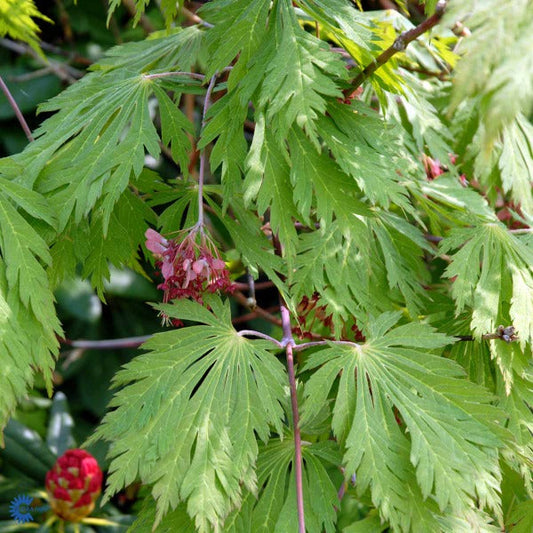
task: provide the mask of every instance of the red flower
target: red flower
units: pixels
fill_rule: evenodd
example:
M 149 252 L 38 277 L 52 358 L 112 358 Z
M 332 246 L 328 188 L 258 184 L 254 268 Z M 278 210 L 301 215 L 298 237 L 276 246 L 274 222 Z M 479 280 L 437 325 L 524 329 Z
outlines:
M 173 239 L 166 239 L 153 229 L 148 229 L 145 234 L 147 239 L 146 246 L 154 255 L 156 262 L 164 281 L 157 287 L 164 291 L 164 303 L 176 299 L 191 298 L 201 303 L 203 293 L 208 292 L 232 292 L 234 288 L 224 261 L 220 258 L 216 247 L 208 240 L 204 234 L 201 235 L 201 244 L 197 244 L 195 240 L 198 232 L 193 230 L 183 240 Z
M 439 160 L 435 160 L 430 157 L 423 154 L 422 156 L 423 162 L 428 180 L 432 180 L 444 173 L 444 169 L 443 169 Z
M 73 522 L 77 522 L 88 515 L 93 511 L 96 500 L 101 493 L 102 473 L 95 458 L 84 450 L 78 449 L 67 450 L 58 460 L 46 476 L 45 485 L 53 512 L 62 519 Z

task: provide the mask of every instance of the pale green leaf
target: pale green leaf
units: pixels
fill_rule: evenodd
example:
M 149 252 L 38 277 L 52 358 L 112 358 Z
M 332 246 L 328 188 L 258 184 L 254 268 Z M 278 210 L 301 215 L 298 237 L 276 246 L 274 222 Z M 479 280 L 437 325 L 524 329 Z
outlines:
M 247 62 L 250 57 L 258 48 L 267 29 L 267 21 L 269 16 L 270 0 L 220 0 L 213 3 L 206 3 L 199 12 L 205 19 L 215 26 L 208 31 L 206 38 L 211 56 L 210 65 L 207 74 L 210 78 L 216 71 L 226 67 L 240 52 Z
M 193 66 L 197 61 L 204 43 L 205 33 L 196 26 L 191 26 L 184 29 L 175 29 L 168 36 L 157 33 L 142 41 L 126 43 L 112 48 L 106 52 L 106 56 L 90 67 L 92 71 L 115 71 L 125 70 L 139 74 L 148 72 L 153 73 L 163 71 L 191 71 Z M 182 76 L 182 84 L 187 82 Z
M 265 349 L 270 345 L 264 341 L 252 341 L 237 335 L 230 322 L 229 307 L 223 306 L 216 297 L 206 298 L 216 315 L 211 314 L 197 302 L 181 301 L 163 308 L 170 317 L 203 321 L 206 325 L 198 325 L 156 335 L 143 346 L 149 352 L 138 357 L 118 373 L 114 381 L 116 386 L 124 386 L 115 396 L 110 405 L 116 409 L 107 415 L 94 437 L 113 440 L 108 497 L 137 477 L 145 483 L 153 484 L 153 494 L 157 501 L 157 522 L 180 502 L 187 500 L 187 512 L 194 520 L 199 531 L 208 531 L 210 527 L 218 527 L 242 497 L 242 484 L 252 492 L 257 488 L 254 467 L 258 452 L 257 436 L 266 443 L 272 425 L 280 434 L 285 373 L 282 365 Z M 175 428 L 169 434 L 168 426 Z
M 25 154 L 32 161 L 25 167 L 24 183 L 36 185 L 36 189 L 47 196 L 59 219 L 59 230 L 64 229 L 72 215 L 76 222 L 80 222 L 102 197 L 103 229 L 105 235 L 113 207 L 127 186 L 132 173 L 137 176 L 144 166 L 145 148 L 154 158 L 160 154 L 159 137 L 151 120 L 148 105 L 148 98 L 152 92 L 151 83 L 140 76 L 110 76 L 102 78 L 100 74 L 91 74 L 42 107 L 44 111 L 61 110 L 47 120 L 35 133 L 37 140 L 29 145 Z
M 259 214 L 264 214 L 266 210 L 270 208 L 270 223 L 273 231 L 278 234 L 288 261 L 292 262 L 297 235 L 294 225 L 293 217 L 297 216 L 298 212 L 293 202 L 289 176 L 290 170 L 287 152 L 267 127 L 264 114 L 258 113 L 252 144 L 246 160 L 247 175 L 244 184 L 245 191 L 244 196 L 245 202 L 255 198 Z
M 328 228 L 335 214 L 341 231 L 348 233 L 353 231 L 361 224 L 356 215 L 367 216 L 372 216 L 372 213 L 366 205 L 357 198 L 357 189 L 351 177 L 343 173 L 327 153 L 319 153 L 311 142 L 299 128 L 293 127 L 287 136 L 291 159 L 291 169 L 290 174 L 293 187 L 294 203 L 298 208 L 303 220 L 309 224 L 309 216 L 312 207 L 316 206 L 316 215 L 320 223 L 324 228 Z
M 187 133 L 192 137 L 194 133 L 194 126 L 180 110 L 176 103 L 172 101 L 164 91 L 158 87 L 154 87 L 154 91 L 159 103 L 161 123 L 161 135 L 163 143 L 167 146 L 170 145 L 173 158 L 179 165 L 184 176 L 188 177 L 189 154 L 192 148 L 190 139 Z
M 430 524 L 435 521 L 435 515 L 450 507 L 454 513 L 464 513 L 478 498 L 498 512 L 499 500 L 496 489 L 499 481 L 498 451 L 505 433 L 495 421 L 504 415 L 491 405 L 493 397 L 483 389 L 464 379 L 462 369 L 454 362 L 426 350 L 443 348 L 451 340 L 424 325 L 412 323 L 394 328 L 383 334 L 383 329 L 390 326 L 395 317 L 389 314 L 377 319 L 373 330 L 381 332 L 380 336 L 370 338 L 364 345 L 344 346 L 331 346 L 312 355 L 302 370 L 316 369 L 306 386 L 306 399 L 303 408 L 303 421 L 326 401 L 335 380 L 339 379 L 333 411 L 332 429 L 345 446 L 345 460 L 347 475 L 356 471 L 361 490 L 370 487 L 374 503 L 379 507 L 383 517 L 402 529 L 408 530 L 412 521 L 421 520 L 425 528 L 412 526 L 416 530 L 433 530 Z M 392 409 L 397 409 L 401 419 L 396 421 Z M 417 484 L 410 480 L 416 474 Z
M 486 157 L 504 127 L 512 122 L 521 113 L 528 115 L 533 103 L 531 96 L 533 89 L 533 50 L 530 37 L 533 30 L 533 5 L 527 0 L 515 0 L 510 10 L 508 4 L 497 0 L 487 0 L 483 2 L 470 0 L 451 3 L 444 23 L 463 19 L 472 36 L 464 40 L 462 48 L 464 56 L 458 64 L 455 75 L 452 106 L 456 106 L 467 97 L 481 95 L 481 120 L 483 127 L 481 144 Z
M 180 8 L 183 3 L 179 0 L 161 0 L 160 5 L 165 21 L 167 28 L 169 28 Z M 133 25 L 136 26 L 144 15 L 146 8 L 150 2 L 150 0 L 134 0 L 133 5 L 135 9 L 135 15 L 133 19 Z M 108 17 L 107 21 L 108 25 L 114 12 L 121 4 L 121 0 L 110 0 L 108 8 Z
M 343 105 L 332 101 L 328 106 L 328 114 L 331 118 L 321 117 L 318 121 L 318 130 L 340 167 L 355 180 L 358 186 L 368 197 L 371 202 L 388 207 L 391 201 L 405 208 L 409 208 L 404 187 L 400 185 L 398 171 L 407 171 L 406 159 L 407 155 L 397 143 L 395 135 L 395 128 L 384 121 L 369 108 L 359 103 L 355 103 L 351 106 Z
M 248 495 L 244 501 L 241 509 L 231 514 L 223 529 L 229 533 L 240 533 L 247 531 L 262 533 L 296 531 L 298 527 L 298 518 L 296 506 L 296 491 L 294 473 L 294 445 L 293 436 L 289 435 L 283 441 L 273 440 L 260 450 L 257 465 L 258 482 L 261 489 L 257 496 Z M 303 445 L 303 473 L 302 477 L 306 528 L 310 533 L 334 532 L 336 519 L 334 506 L 338 503 L 337 490 L 333 484 L 326 467 L 334 466 L 341 459 L 333 442 L 323 442 Z
M 473 308 L 473 313 L 471 326 L 476 336 L 493 332 L 500 323 L 510 318 L 521 326 L 520 342 L 522 347 L 533 339 L 533 319 L 530 313 L 533 303 L 533 253 L 526 247 L 500 223 L 485 223 L 471 228 L 455 229 L 441 242 L 441 248 L 444 253 L 460 248 L 452 257 L 452 262 L 446 270 L 446 276 L 454 279 L 452 286 L 452 293 L 457 305 L 457 313 L 467 305 Z
M 516 119 L 504 128 L 502 135 L 502 152 L 498 163 L 501 173 L 501 179 L 504 192 L 511 192 L 511 197 L 516 204 L 520 204 L 522 209 L 533 214 L 533 194 L 532 190 L 533 178 L 533 127 L 526 117 L 519 114 Z
M 341 80 L 346 79 L 347 72 L 343 63 L 338 55 L 330 51 L 324 43 L 302 29 L 299 25 L 289 0 L 279 0 L 274 3 L 273 21 L 269 36 L 271 49 L 269 50 L 268 63 L 261 56 L 257 60 L 262 69 L 266 68 L 263 82 L 260 89 L 259 104 L 261 108 L 266 107 L 266 118 L 279 131 L 279 135 L 284 135 L 293 123 L 304 129 L 310 138 L 317 144 L 317 137 L 315 121 L 325 113 L 328 99 L 342 97 L 342 93 L 334 78 Z

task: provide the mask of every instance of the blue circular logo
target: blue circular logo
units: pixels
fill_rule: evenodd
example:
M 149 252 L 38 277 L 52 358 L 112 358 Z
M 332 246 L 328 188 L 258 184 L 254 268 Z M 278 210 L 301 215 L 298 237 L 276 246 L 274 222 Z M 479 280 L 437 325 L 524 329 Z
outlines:
M 33 521 L 33 517 L 31 513 L 32 510 L 31 505 L 33 502 L 33 497 L 26 495 L 19 495 L 12 500 L 9 508 L 10 514 L 14 520 L 20 523 L 24 523 L 28 522 Z

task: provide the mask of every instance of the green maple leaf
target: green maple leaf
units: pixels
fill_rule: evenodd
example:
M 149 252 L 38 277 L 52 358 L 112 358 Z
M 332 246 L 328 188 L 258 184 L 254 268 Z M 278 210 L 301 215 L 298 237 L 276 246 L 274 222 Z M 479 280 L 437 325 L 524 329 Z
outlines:
M 445 275 L 454 279 L 451 289 L 459 314 L 467 305 L 472 308 L 471 328 L 477 338 L 485 334 L 494 332 L 499 324 L 513 325 L 519 333 L 520 350 L 513 355 L 515 348 L 500 341 L 491 341 L 490 345 L 492 354 L 497 360 L 508 386 L 512 384 L 514 364 L 528 358 L 525 354 L 526 344 L 531 344 L 533 337 L 533 256 L 531 248 L 523 245 L 519 236 L 512 235 L 501 223 L 489 222 L 469 228 L 455 228 L 441 243 L 441 248 L 444 253 L 451 250 L 458 249 L 453 255 L 451 264 L 447 267 Z
M 95 64 L 90 67 L 92 71 L 124 71 L 134 72 L 139 74 L 148 72 L 153 73 L 163 71 L 183 71 L 190 72 L 197 61 L 204 43 L 205 32 L 194 25 L 187 28 L 176 28 L 168 35 L 158 32 L 151 34 L 149 39 L 141 41 L 125 43 L 114 47 L 107 51 L 105 56 Z M 192 83 L 190 78 L 180 78 L 180 83 Z
M 214 25 L 207 33 L 206 39 L 211 56 L 211 60 L 207 73 L 209 77 L 229 64 L 240 53 L 242 57 L 242 63 L 246 63 L 250 57 L 259 47 L 266 32 L 271 0 L 221 0 L 217 2 L 204 4 L 199 12 L 204 18 Z
M 167 28 L 170 28 L 171 24 L 181 7 L 182 3 L 181 1 L 171 0 L 161 0 L 160 5 L 161 10 L 164 17 Z M 134 0 L 133 4 L 135 8 L 135 15 L 133 19 L 133 25 L 136 26 L 141 19 L 150 1 L 151 0 Z M 110 0 L 108 8 L 108 15 L 107 22 L 108 26 L 114 12 L 121 4 L 121 0 Z
M 253 531 L 259 533 L 281 533 L 298 530 L 298 516 L 296 504 L 296 491 L 294 471 L 294 446 L 293 435 L 288 435 L 281 441 L 276 439 L 261 448 L 257 463 L 258 484 L 261 488 L 258 495 L 248 494 L 239 510 L 234 511 L 225 522 L 224 529 L 227 533 L 241 533 L 245 531 Z M 305 445 L 302 449 L 303 467 L 302 477 L 306 528 L 311 533 L 335 532 L 336 515 L 334 506 L 338 503 L 337 491 L 326 468 L 337 465 L 341 458 L 335 445 L 329 441 Z
M 104 214 L 104 232 L 107 228 L 112 208 L 129 183 L 131 174 L 138 175 L 144 166 L 145 148 L 155 157 L 160 153 L 159 138 L 150 118 L 148 107 L 148 98 L 152 91 L 150 82 L 141 76 L 106 76 L 92 74 L 42 106 L 40 110 L 51 111 L 61 108 L 59 112 L 46 121 L 35 133 L 37 140 L 27 148 L 28 157 L 32 157 L 31 163 L 26 166 L 25 183 L 33 184 L 38 176 L 36 189 L 47 195 L 58 216 L 60 231 L 64 228 L 71 217 L 77 222 L 81 221 L 95 205 L 100 197 L 106 198 L 102 207 Z
M 39 45 L 39 39 L 38 34 L 40 30 L 34 19 L 40 19 L 52 23 L 50 19 L 42 14 L 37 8 L 33 0 L 0 0 L 0 36 L 8 35 L 14 39 L 23 41 L 27 43 L 40 55 L 44 57 L 43 53 Z
M 242 483 L 253 492 L 257 490 L 255 464 L 258 452 L 257 436 L 266 443 L 272 425 L 280 434 L 285 374 L 283 366 L 265 349 L 270 345 L 264 341 L 251 341 L 238 335 L 231 325 L 229 307 L 214 297 L 206 298 L 214 313 L 193 301 L 181 301 L 174 305 L 157 306 L 169 316 L 203 324 L 156 335 L 143 346 L 149 352 L 138 357 L 116 375 L 115 386 L 124 386 L 115 396 L 111 404 L 114 410 L 107 415 L 94 437 L 112 440 L 112 459 L 107 497 L 138 477 L 145 483 L 154 485 L 152 492 L 157 502 L 157 522 L 181 501 L 187 501 L 187 510 L 200 531 L 208 531 L 210 527 L 217 527 L 242 498 Z
M 265 114 L 258 113 L 254 136 L 246 161 L 247 173 L 244 185 L 244 200 L 249 203 L 251 199 L 255 198 L 259 214 L 263 214 L 269 207 L 271 228 L 278 234 L 284 248 L 284 255 L 290 263 L 294 254 L 294 249 L 297 238 L 293 217 L 297 216 L 298 212 L 293 202 L 289 176 L 289 162 L 287 152 L 266 126 Z
M 427 525 L 435 520 L 435 513 L 443 512 L 449 507 L 456 513 L 465 513 L 477 498 L 499 512 L 499 499 L 496 488 L 499 480 L 498 450 L 506 434 L 495 421 L 504 414 L 491 405 L 492 397 L 486 390 L 465 380 L 462 369 L 454 362 L 434 354 L 433 350 L 443 348 L 451 340 L 422 324 L 411 323 L 391 329 L 399 317 L 398 313 L 387 313 L 369 323 L 367 334 L 368 341 L 363 345 L 331 346 L 312 355 L 302 370 L 316 369 L 307 384 L 302 423 L 312 416 L 327 399 L 334 382 L 338 380 L 333 411 L 332 430 L 345 447 L 346 474 L 357 472 L 360 491 L 370 487 L 373 501 L 393 526 L 409 529 L 409 524 L 420 520 Z M 395 419 L 394 408 L 400 416 L 400 423 Z
M 264 71 L 264 79 L 261 85 L 258 104 L 261 108 L 266 107 L 266 115 L 268 122 L 272 121 L 280 136 L 284 136 L 293 123 L 304 129 L 314 143 L 318 143 L 315 121 L 325 113 L 328 100 L 332 98 L 342 98 L 342 91 L 333 79 L 346 80 L 347 72 L 341 58 L 330 50 L 323 42 L 306 32 L 299 25 L 289 0 L 279 0 L 274 3 L 274 12 L 268 40 L 263 52 L 255 58 L 255 69 L 259 68 Z
M 52 262 L 46 241 L 29 221 L 32 217 L 40 223 L 42 228 L 55 226 L 56 220 L 48 202 L 39 194 L 19 184 L 14 178 L 21 172 L 20 168 L 9 159 L 0 160 L 0 357 L 3 370 L 0 379 L 0 386 L 3 392 L 0 399 L 0 428 L 5 425 L 7 418 L 33 381 L 32 365 L 42 371 L 49 391 L 51 391 L 51 374 L 54 363 L 53 357 L 57 352 L 58 345 L 56 334 L 61 334 L 61 328 L 54 309 L 54 301 L 45 267 Z

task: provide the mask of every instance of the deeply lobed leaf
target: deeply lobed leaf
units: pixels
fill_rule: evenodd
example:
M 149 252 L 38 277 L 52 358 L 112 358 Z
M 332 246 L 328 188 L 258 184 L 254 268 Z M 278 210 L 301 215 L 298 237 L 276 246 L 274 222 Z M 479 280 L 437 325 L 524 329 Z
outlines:
M 150 352 L 137 358 L 116 375 L 115 385 L 124 387 L 115 396 L 111 405 L 116 409 L 109 413 L 94 438 L 104 438 L 113 442 L 111 468 L 107 497 L 138 477 L 145 483 L 153 484 L 153 494 L 157 501 L 157 522 L 181 501 L 187 501 L 187 510 L 200 531 L 208 531 L 210 527 L 218 527 L 242 497 L 242 481 L 251 492 L 258 490 L 254 471 L 258 450 L 256 435 L 263 441 L 268 441 L 271 426 L 281 433 L 284 372 L 280 363 L 268 352 L 264 341 L 251 341 L 237 335 L 230 322 L 229 308 L 213 297 L 207 300 L 213 309 L 214 315 L 196 302 L 186 301 L 160 307 L 168 316 L 205 323 L 157 335 L 143 346 Z

